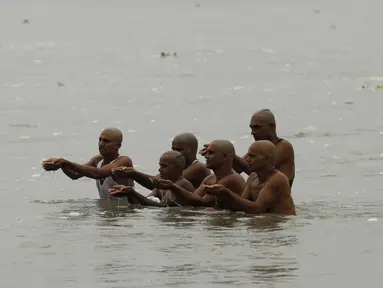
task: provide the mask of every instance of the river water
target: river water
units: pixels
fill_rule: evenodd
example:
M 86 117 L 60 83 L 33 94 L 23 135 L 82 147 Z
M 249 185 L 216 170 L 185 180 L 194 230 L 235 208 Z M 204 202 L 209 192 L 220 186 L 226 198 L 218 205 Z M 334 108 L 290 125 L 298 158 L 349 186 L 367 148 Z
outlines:
M 383 121 L 381 112 L 383 93 L 378 87 L 383 84 L 383 41 L 381 35 L 383 2 L 377 0 L 363 1 L 231 1 L 227 0 L 161 1 L 100 1 L 51 1 L 1 0 L 0 5 L 0 123 L 2 171 L 0 182 L 2 192 L 0 229 L 1 241 L 1 282 L 4 287 L 181 287 L 258 287 L 382 287 L 381 269 L 383 226 Z M 51 157 L 62 157 L 82 163 L 97 153 L 97 140 L 101 129 L 110 126 L 120 127 L 124 133 L 123 154 L 130 155 L 136 167 L 148 173 L 156 173 L 159 155 L 170 148 L 170 139 L 179 132 L 194 132 L 201 144 L 217 138 L 233 140 L 237 151 L 241 156 L 252 142 L 248 125 L 252 113 L 261 108 L 270 108 L 276 115 L 279 135 L 290 140 L 295 147 L 297 172 L 292 192 L 296 203 L 298 216 L 293 218 L 259 217 L 228 213 L 207 214 L 200 210 L 182 209 L 144 209 L 129 207 L 123 203 L 102 203 L 97 200 L 98 194 L 93 179 L 71 181 L 59 171 L 54 174 L 41 171 L 41 159 Z

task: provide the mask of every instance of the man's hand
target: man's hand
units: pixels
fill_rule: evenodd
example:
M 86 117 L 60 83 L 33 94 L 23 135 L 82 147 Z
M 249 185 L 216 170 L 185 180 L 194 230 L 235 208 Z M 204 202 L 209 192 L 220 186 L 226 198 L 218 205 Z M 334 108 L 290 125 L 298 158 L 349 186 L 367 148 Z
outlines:
M 208 149 L 209 144 L 204 144 L 203 147 L 199 152 L 200 155 L 205 156 L 207 152 L 207 147 Z
M 59 159 L 57 158 L 50 158 L 46 160 L 45 160 L 42 162 L 42 166 L 45 171 L 55 171 L 61 168 L 54 163 Z
M 134 190 L 134 188 L 130 186 L 121 185 L 117 185 L 115 186 L 114 186 L 108 190 L 108 194 L 111 196 L 116 197 L 125 197 Z
M 172 188 L 174 184 L 172 181 L 159 178 L 151 178 L 150 180 L 153 184 L 154 187 L 158 189 L 168 190 Z
M 224 196 L 228 190 L 226 187 L 220 184 L 215 184 L 213 185 L 205 185 L 204 184 L 203 189 L 206 193 L 207 194 L 214 196 Z
M 136 172 L 136 171 L 133 167 L 119 166 L 121 167 L 113 168 L 112 170 L 112 174 L 116 177 L 128 177 L 132 175 L 132 174 Z

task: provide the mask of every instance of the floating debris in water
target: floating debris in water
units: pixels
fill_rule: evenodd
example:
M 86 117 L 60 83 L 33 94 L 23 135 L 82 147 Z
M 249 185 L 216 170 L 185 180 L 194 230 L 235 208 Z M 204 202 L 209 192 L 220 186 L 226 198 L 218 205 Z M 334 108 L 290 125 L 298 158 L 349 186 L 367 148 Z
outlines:
M 383 85 L 377 85 L 376 88 L 376 90 L 383 90 Z
M 9 126 L 14 127 L 18 127 L 22 128 L 20 127 L 27 128 L 37 128 L 38 126 L 39 125 L 31 124 L 9 124 Z
M 376 218 L 369 218 L 368 221 L 370 222 L 374 222 L 379 220 Z
M 316 9 L 315 8 L 314 13 L 319 14 L 320 14 L 321 11 L 319 9 Z
M 64 83 L 57 81 L 57 86 L 59 87 L 63 87 L 66 85 Z
M 347 101 L 343 103 L 349 105 L 351 105 L 355 103 L 351 101 Z
M 316 131 L 317 129 L 313 126 L 308 126 L 304 129 L 307 131 Z
M 307 135 L 307 134 L 303 132 L 300 132 L 294 135 L 294 136 L 298 138 L 306 137 Z
M 28 19 L 24 19 L 22 23 L 25 24 L 29 24 L 30 22 L 30 20 Z
M 177 52 L 169 53 L 171 52 L 161 52 L 161 57 L 166 58 L 164 57 L 169 57 L 171 56 L 176 57 L 178 56 Z
M 61 132 L 54 132 L 53 135 L 56 136 L 64 134 Z

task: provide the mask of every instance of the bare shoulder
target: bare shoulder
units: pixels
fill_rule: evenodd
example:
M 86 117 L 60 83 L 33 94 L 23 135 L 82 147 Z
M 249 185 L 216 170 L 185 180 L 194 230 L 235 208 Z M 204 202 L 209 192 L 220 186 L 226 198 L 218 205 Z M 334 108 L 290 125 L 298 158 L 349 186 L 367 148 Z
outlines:
M 273 185 L 275 185 L 281 187 L 290 187 L 289 180 L 287 176 L 283 173 L 277 170 L 276 171 L 274 175 L 273 175 L 271 180 L 272 180 Z
M 121 166 L 132 167 L 133 167 L 133 162 L 131 158 L 127 156 L 120 156 L 118 159 Z
M 215 175 L 213 174 L 209 174 L 211 175 L 206 176 L 202 182 L 201 185 L 204 184 L 208 183 L 213 180 L 214 182 L 215 180 Z
M 103 158 L 101 155 L 95 155 L 97 156 L 93 156 L 85 165 L 89 166 L 93 166 L 96 167 L 97 165 Z
M 181 178 L 183 179 L 178 180 L 175 184 L 191 192 L 194 192 L 195 190 L 194 186 L 193 185 L 190 181 L 185 178 Z
M 291 142 L 285 139 L 284 139 L 279 143 L 278 148 L 282 150 L 286 153 L 288 152 L 293 154 L 294 150 L 293 146 Z
M 234 171 L 232 171 L 234 172 L 222 178 L 219 182 L 220 183 L 225 186 L 229 185 L 245 184 L 246 181 L 245 180 L 241 175 Z

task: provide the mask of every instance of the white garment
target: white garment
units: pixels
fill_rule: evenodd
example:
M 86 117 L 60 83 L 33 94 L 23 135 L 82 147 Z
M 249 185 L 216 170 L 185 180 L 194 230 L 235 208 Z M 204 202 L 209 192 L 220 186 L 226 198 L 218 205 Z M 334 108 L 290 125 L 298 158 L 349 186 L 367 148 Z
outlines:
M 152 196 L 148 196 L 147 198 L 152 201 L 157 203 L 161 203 L 161 200 L 157 197 Z
M 102 199 L 117 198 L 115 197 L 110 197 L 108 192 L 110 188 L 114 187 L 112 186 L 120 185 L 110 176 L 109 176 L 104 179 L 96 179 L 96 185 L 99 192 L 99 196 L 101 200 Z M 97 168 L 101 168 L 104 161 L 103 159 L 97 164 Z M 112 164 L 117 158 L 111 162 Z M 103 180 L 102 184 L 101 185 L 101 180 Z

